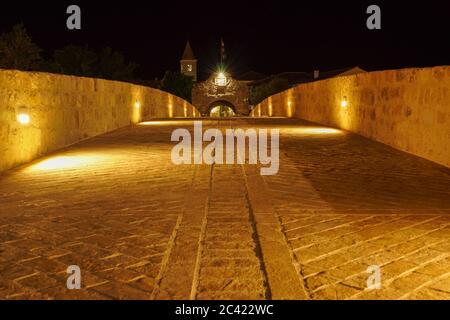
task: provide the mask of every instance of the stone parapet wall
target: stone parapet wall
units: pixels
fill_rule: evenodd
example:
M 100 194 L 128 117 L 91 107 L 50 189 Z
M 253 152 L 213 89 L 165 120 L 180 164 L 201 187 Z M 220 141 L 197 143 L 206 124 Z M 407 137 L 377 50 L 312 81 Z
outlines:
M 0 172 L 32 160 L 40 156 L 82 140 L 142 121 L 158 118 L 191 117 L 197 117 L 201 115 L 194 106 L 182 99 L 160 90 L 122 82 L 35 72 L 24 72 L 12 70 L 0 70 Z M 25 113 L 29 115 L 30 120 L 29 124 L 23 125 L 16 120 L 19 113 Z
M 251 113 L 253 117 L 275 116 L 299 118 L 351 131 L 401 150 L 450 167 L 450 66 L 440 66 L 431 68 L 415 68 L 372 72 L 334 78 L 299 85 L 293 88 L 270 97 L 255 107 Z

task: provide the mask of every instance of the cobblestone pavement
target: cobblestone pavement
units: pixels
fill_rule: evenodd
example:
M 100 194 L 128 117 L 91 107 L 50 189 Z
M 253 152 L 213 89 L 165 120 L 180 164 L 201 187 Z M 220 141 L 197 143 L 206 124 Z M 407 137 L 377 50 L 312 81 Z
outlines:
M 298 120 L 280 119 L 203 120 L 203 128 L 280 128 L 280 170 L 276 176 L 261 176 L 257 165 L 173 165 L 170 159 L 172 129 L 183 127 L 193 130 L 192 121 L 154 121 L 123 129 L 88 140 L 19 168 L 7 172 L 0 176 L 0 299 L 450 299 L 450 170 L 356 135 Z M 82 290 L 68 290 L 66 286 L 68 265 L 80 265 L 82 277 Z M 367 289 L 368 267 L 374 265 L 381 267 L 381 289 Z

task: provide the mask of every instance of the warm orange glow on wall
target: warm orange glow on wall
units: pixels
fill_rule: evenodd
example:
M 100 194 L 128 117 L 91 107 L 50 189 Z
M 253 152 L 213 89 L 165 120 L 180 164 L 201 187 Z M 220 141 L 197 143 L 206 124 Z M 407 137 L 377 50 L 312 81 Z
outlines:
M 273 97 L 269 97 L 268 100 L 268 116 L 271 117 L 272 117 L 273 113 L 272 98 Z
M 167 113 L 169 118 L 172 118 L 174 113 L 173 112 L 173 100 L 174 102 L 173 96 L 169 95 L 168 96 Z
M 293 115 L 293 109 L 292 102 L 289 98 L 288 100 L 287 103 L 287 117 L 292 117 Z
M 137 98 L 134 103 L 134 108 L 132 108 L 132 114 L 131 119 L 133 123 L 139 123 L 141 120 L 141 104 L 139 100 Z

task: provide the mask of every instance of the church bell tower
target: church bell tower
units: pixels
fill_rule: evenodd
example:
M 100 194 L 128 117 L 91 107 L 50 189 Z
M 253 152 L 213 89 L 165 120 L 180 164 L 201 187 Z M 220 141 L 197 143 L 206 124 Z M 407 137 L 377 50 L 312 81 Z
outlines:
M 188 41 L 185 48 L 183 55 L 180 61 L 181 73 L 186 75 L 192 77 L 194 81 L 197 81 L 197 60 L 194 55 L 191 47 L 189 41 Z

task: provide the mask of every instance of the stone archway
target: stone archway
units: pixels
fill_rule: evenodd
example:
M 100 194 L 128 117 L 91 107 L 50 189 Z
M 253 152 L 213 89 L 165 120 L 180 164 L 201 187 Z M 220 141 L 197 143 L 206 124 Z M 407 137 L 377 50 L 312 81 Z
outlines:
M 217 100 L 219 101 L 215 101 L 208 106 L 208 115 L 211 117 L 231 117 L 236 115 L 236 109 L 233 104 L 227 101 L 223 100 Z

